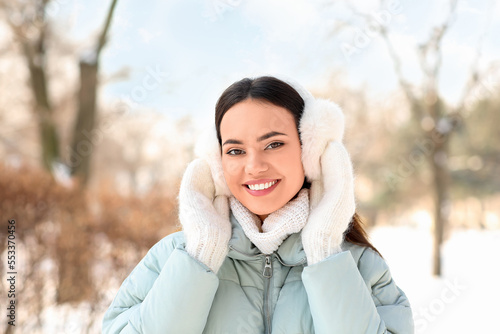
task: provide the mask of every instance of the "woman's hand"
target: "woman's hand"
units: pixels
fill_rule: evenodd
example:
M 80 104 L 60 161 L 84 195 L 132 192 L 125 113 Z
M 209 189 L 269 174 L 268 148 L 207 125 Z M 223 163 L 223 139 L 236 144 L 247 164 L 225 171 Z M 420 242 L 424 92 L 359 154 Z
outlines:
M 192 256 L 205 264 L 216 273 L 222 264 L 228 252 L 228 242 L 231 237 L 231 224 L 229 220 L 228 197 L 216 191 L 216 187 L 214 183 L 210 166 L 206 160 L 199 158 L 191 162 L 184 173 L 180 188 L 179 197 L 179 218 L 182 225 L 186 240 L 186 251 Z
M 320 158 L 321 170 L 321 178 L 312 181 L 310 192 L 311 211 L 307 223 L 302 232 L 302 241 L 309 265 L 316 263 L 333 254 L 340 252 L 345 232 L 355 212 L 354 183 L 352 165 L 347 151 L 342 143 L 330 140 Z

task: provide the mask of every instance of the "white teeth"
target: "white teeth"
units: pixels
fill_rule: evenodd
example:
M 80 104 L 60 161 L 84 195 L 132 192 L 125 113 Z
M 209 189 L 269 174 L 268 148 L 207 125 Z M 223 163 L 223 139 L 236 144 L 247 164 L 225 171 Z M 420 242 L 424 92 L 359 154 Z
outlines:
M 248 185 L 248 187 L 252 190 L 263 190 L 268 188 L 275 184 L 278 181 L 274 181 L 270 182 L 263 184 Z

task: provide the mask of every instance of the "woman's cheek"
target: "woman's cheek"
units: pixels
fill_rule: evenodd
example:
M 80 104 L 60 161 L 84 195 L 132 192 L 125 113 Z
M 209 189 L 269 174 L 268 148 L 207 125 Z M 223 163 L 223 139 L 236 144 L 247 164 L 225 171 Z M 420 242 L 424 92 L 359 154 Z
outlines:
M 225 175 L 227 175 L 232 178 L 238 175 L 241 163 L 240 159 L 235 159 L 225 158 L 223 161 L 223 168 Z
M 222 164 L 223 166 L 224 177 L 227 184 L 232 193 L 233 192 L 238 189 L 238 187 L 240 183 L 237 176 L 238 176 L 238 170 L 239 166 L 238 162 L 225 159 Z

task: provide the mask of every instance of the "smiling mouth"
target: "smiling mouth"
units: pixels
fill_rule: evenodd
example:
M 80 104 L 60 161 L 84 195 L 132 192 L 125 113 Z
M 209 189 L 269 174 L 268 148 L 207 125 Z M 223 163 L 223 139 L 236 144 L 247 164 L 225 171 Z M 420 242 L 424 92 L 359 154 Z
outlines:
M 273 180 L 275 181 L 259 184 L 249 185 L 245 185 L 248 189 L 256 191 L 269 189 L 271 187 L 276 184 L 280 180 Z

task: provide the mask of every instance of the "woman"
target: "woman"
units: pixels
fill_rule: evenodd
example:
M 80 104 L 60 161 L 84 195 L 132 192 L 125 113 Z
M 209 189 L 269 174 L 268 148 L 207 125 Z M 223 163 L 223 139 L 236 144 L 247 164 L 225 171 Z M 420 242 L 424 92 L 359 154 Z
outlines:
M 124 282 L 104 317 L 103 329 L 107 333 L 413 333 L 413 321 L 409 301 L 392 279 L 388 266 L 375 248 L 370 244 L 355 212 L 354 183 L 351 162 L 343 145 L 344 117 L 338 106 L 329 101 L 316 99 L 297 84 L 271 77 L 260 77 L 255 79 L 246 78 L 231 85 L 220 97 L 216 105 L 215 130 L 200 139 L 196 149 L 198 158 L 188 165 L 182 180 L 179 195 L 179 217 L 184 231 L 169 235 L 154 246 Z

